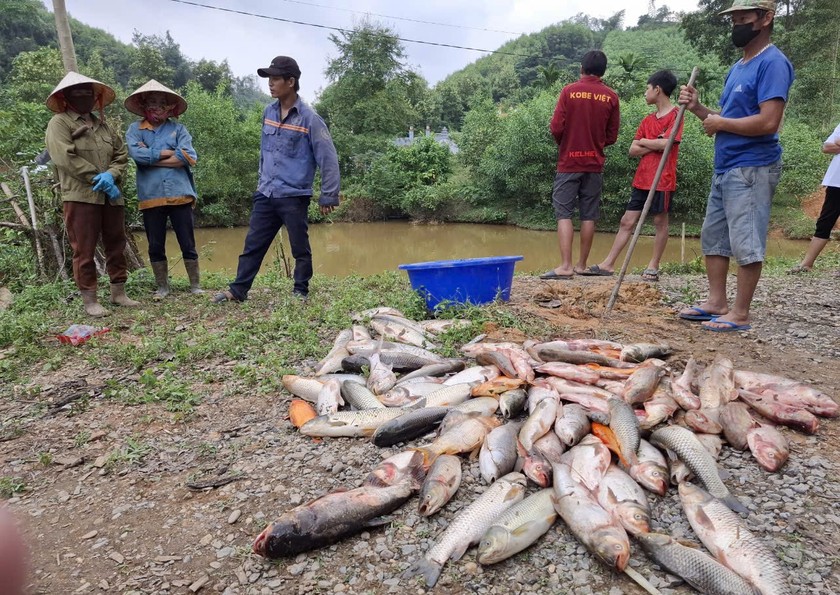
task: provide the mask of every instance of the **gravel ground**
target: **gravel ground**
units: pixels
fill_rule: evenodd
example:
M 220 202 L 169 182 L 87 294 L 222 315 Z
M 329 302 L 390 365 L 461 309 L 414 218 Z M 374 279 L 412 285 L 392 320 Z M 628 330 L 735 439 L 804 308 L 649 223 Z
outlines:
M 402 449 L 378 449 L 366 441 L 346 439 L 316 441 L 299 435 L 287 422 L 288 395 L 256 396 L 231 375 L 230 382 L 210 387 L 196 414 L 187 423 L 173 423 L 166 412 L 153 406 L 128 408 L 96 397 L 84 412 L 41 417 L 20 438 L 0 444 L 0 476 L 25 478 L 28 490 L 7 501 L 14 512 L 24 518 L 35 561 L 35 593 L 224 593 L 228 594 L 313 593 L 425 593 L 418 582 L 399 579 L 403 571 L 429 548 L 448 522 L 483 490 L 476 461 L 463 460 L 464 479 L 455 499 L 431 519 L 418 516 L 415 498 L 395 513 L 390 525 L 365 532 L 333 546 L 274 563 L 249 553 L 254 536 L 283 511 L 340 487 L 355 487 L 380 459 Z M 840 394 L 840 280 L 829 277 L 763 279 L 758 291 L 752 332 L 718 335 L 673 319 L 673 308 L 705 291 L 703 278 L 663 278 L 661 301 L 618 307 L 608 323 L 591 316 L 572 317 L 534 305 L 540 291 L 567 296 L 581 289 L 589 296 L 604 288 L 604 280 L 545 283 L 531 277 L 516 277 L 511 308 L 518 313 L 543 315 L 564 336 L 608 336 L 626 340 L 667 340 L 679 350 L 673 359 L 684 362 L 689 353 L 707 363 L 718 353 L 731 357 L 737 368 L 774 372 L 813 383 L 835 398 Z M 724 448 L 720 463 L 731 491 L 751 510 L 747 523 L 781 558 L 795 593 L 840 594 L 840 495 L 840 434 L 837 421 L 824 420 L 817 436 L 808 436 L 785 430 L 791 449 L 790 461 L 776 475 L 763 471 L 749 455 Z M 633 582 L 601 565 L 559 522 L 533 547 L 496 566 L 478 566 L 473 551 L 446 566 L 435 593 L 601 593 L 613 595 L 642 593 Z M 654 529 L 696 541 L 673 488 L 665 498 L 649 495 Z M 661 571 L 634 546 L 632 564 L 664 594 L 692 592 L 680 579 Z M 93 369 L 80 357 L 72 374 L 85 379 L 94 397 L 110 371 Z M 60 391 L 71 371 L 39 375 L 33 382 L 46 397 Z M 233 474 L 240 478 L 221 487 L 195 491 L 186 487 L 187 482 Z M 0 404 L 0 415 L 27 405 L 25 399 Z M 36 454 L 49 449 L 53 463 L 45 466 Z M 627 289 L 653 290 L 630 277 Z M 84 446 L 75 441 L 81 431 L 91 434 Z M 216 367 L 231 370 L 235 362 L 219 361 Z M 107 457 L 119 453 L 118 464 L 106 464 Z M 301 373 L 316 363 L 303 361 Z M 585 309 L 597 315 L 598 303 Z

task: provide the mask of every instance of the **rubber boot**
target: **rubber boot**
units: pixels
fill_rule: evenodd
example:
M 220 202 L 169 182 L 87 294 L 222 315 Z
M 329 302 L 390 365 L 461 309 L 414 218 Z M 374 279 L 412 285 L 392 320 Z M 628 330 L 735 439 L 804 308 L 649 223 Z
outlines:
M 109 315 L 111 313 L 98 303 L 97 294 L 97 290 L 81 290 L 80 293 L 82 297 L 85 312 L 92 317 L 97 318 Z
M 184 265 L 187 272 L 190 284 L 190 292 L 193 294 L 201 294 L 205 292 L 200 287 L 200 277 L 198 260 L 194 260 L 184 259 Z
M 153 299 L 157 301 L 161 300 L 170 294 L 170 290 L 168 272 L 168 263 L 165 259 L 164 261 L 152 262 L 151 267 L 154 273 L 157 288 L 153 295 Z
M 140 302 L 130 299 L 125 292 L 125 286 L 124 282 L 119 284 L 110 284 L 110 290 L 111 296 L 110 301 L 115 304 L 128 307 L 135 307 L 140 305 Z

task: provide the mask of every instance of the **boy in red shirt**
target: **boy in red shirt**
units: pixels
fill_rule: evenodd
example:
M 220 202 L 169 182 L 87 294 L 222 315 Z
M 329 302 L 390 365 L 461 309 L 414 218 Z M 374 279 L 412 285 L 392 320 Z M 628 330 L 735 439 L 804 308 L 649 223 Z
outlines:
M 619 129 L 619 100 L 617 94 L 600 80 L 607 67 L 607 57 L 602 51 L 593 50 L 585 54 L 581 61 L 580 79 L 562 89 L 549 128 L 558 145 L 558 160 L 552 195 L 552 202 L 556 217 L 561 263 L 558 267 L 541 275 L 541 279 L 571 279 L 574 273 L 584 270 L 594 237 L 595 223 L 599 216 L 604 160 L 604 147 L 616 142 Z M 576 268 L 572 266 L 572 247 L 574 230 L 571 219 L 576 206 L 580 216 L 580 256 Z
M 620 227 L 608 256 L 599 264 L 591 266 L 579 274 L 594 276 L 613 276 L 616 260 L 629 241 L 638 221 L 650 190 L 664 149 L 675 122 L 678 110 L 671 102 L 670 97 L 677 84 L 676 78 L 669 70 L 662 70 L 653 74 L 648 80 L 644 97 L 648 105 L 656 105 L 656 111 L 645 117 L 640 124 L 630 148 L 629 156 L 641 158 L 632 183 L 632 195 L 620 223 Z M 656 229 L 653 254 L 649 263 L 642 276 L 645 281 L 655 282 L 659 280 L 659 265 L 668 240 L 669 214 L 676 185 L 676 168 L 679 145 L 682 133 L 682 121 L 672 146 L 649 211 L 654 217 L 654 224 Z

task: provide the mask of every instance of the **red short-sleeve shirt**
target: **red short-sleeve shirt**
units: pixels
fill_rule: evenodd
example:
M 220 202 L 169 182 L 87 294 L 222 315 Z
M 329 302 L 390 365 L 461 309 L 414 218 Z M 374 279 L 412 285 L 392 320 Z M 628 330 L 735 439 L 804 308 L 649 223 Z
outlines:
M 634 140 L 668 138 L 676 120 L 678 110 L 675 106 L 671 111 L 661 117 L 657 116 L 656 112 L 650 114 L 643 119 L 637 130 Z M 644 190 L 650 189 L 663 152 L 651 152 L 642 156 L 632 183 L 632 187 Z M 657 191 L 674 191 L 676 187 L 676 169 L 679 147 L 683 130 L 683 121 L 681 121 L 675 139 L 675 143 L 670 152 L 660 180 L 657 186 Z

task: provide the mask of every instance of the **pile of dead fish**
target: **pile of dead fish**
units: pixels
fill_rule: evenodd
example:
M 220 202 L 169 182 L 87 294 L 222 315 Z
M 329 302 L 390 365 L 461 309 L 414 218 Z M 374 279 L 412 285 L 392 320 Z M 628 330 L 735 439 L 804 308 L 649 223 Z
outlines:
M 420 575 L 433 587 L 447 560 L 458 560 L 470 546 L 478 544 L 478 563 L 491 565 L 524 550 L 547 532 L 559 516 L 579 541 L 611 568 L 629 573 L 630 535 L 653 560 L 704 593 L 789 593 L 784 570 L 772 550 L 749 531 L 748 511 L 721 479 L 716 460 L 724 444 L 750 452 L 764 469 L 776 472 L 788 458 L 787 443 L 777 424 L 810 434 L 818 431 L 818 416 L 835 417 L 840 413 L 837 403 L 814 388 L 780 376 L 734 369 L 732 361 L 719 356 L 705 366 L 691 358 L 685 363 L 663 361 L 672 351 L 665 345 L 615 343 L 597 340 L 557 340 L 540 343 L 482 342 L 480 337 L 462 347 L 463 359 L 446 359 L 434 353 L 434 336 L 452 326 L 470 323 L 456 320 L 412 321 L 393 309 L 381 308 L 359 314 L 360 324 L 341 332 L 312 377 L 285 376 L 283 385 L 298 398 L 289 409 L 292 422 L 305 436 L 369 438 L 380 447 L 432 436 L 379 463 L 358 488 L 332 493 L 286 512 L 255 539 L 254 552 L 270 558 L 287 556 L 333 543 L 372 525 L 419 493 L 419 514 L 429 516 L 443 508 L 460 486 L 462 454 L 477 454 L 481 477 L 489 485 L 484 493 L 460 511 L 427 553 L 407 570 L 405 577 Z M 682 506 L 695 533 L 711 555 L 649 530 L 651 511 L 643 488 L 662 496 L 671 483 L 677 486 Z M 528 479 L 542 489 L 526 497 Z

